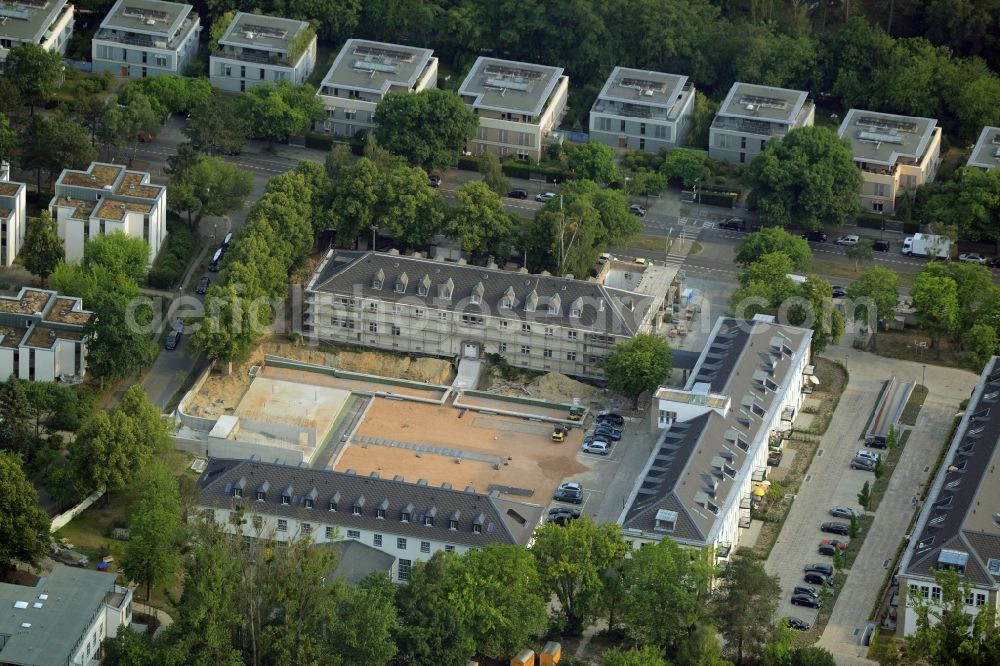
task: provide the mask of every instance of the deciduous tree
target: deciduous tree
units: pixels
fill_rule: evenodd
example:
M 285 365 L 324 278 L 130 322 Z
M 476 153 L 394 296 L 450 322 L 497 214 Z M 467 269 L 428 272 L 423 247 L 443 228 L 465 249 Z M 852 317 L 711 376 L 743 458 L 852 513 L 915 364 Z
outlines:
M 963 663 L 978 664 L 992 663 L 997 655 L 997 647 L 1000 643 L 1000 630 L 997 625 L 997 613 L 988 604 L 979 607 L 975 616 L 966 611 L 966 600 L 972 593 L 971 587 L 960 574 L 952 570 L 934 572 L 936 586 L 941 589 L 940 600 L 925 599 L 912 593 L 908 601 L 916 615 L 916 630 L 908 645 L 908 651 L 926 660 L 934 666 L 944 666 L 956 663 L 956 655 L 961 655 Z
M 571 171 L 579 178 L 593 181 L 597 183 L 608 183 L 616 181 L 619 175 L 615 160 L 615 153 L 613 149 L 595 140 L 591 140 L 586 143 L 572 146 L 566 151 L 567 157 L 567 164 Z
M 210 360 L 226 364 L 227 372 L 231 372 L 233 362 L 245 359 L 249 354 L 253 345 L 269 324 L 271 319 L 269 304 L 260 300 L 245 298 L 234 285 L 213 285 L 205 296 L 206 314 L 191 339 L 191 344 L 194 349 L 204 351 Z
M 20 254 L 21 260 L 26 269 L 41 278 L 44 283 L 64 256 L 63 242 L 58 236 L 57 224 L 48 211 L 43 209 L 37 218 L 29 218 L 25 234 L 25 239 Z
M 155 346 L 149 335 L 153 315 L 151 303 L 147 300 L 142 299 L 135 281 L 122 275 L 115 275 L 104 271 L 96 284 L 97 289 L 84 303 L 94 314 L 86 326 L 89 338 L 87 359 L 89 368 L 97 375 L 113 379 L 125 377 L 152 363 L 155 356 Z
M 977 371 L 981 372 L 991 357 L 997 353 L 998 343 L 998 338 L 996 329 L 986 324 L 978 323 L 970 327 L 963 335 L 963 343 L 967 353 L 967 358 Z
M 411 164 L 418 165 L 428 170 L 448 168 L 456 163 L 460 152 L 475 134 L 478 123 L 478 119 L 455 92 L 431 87 L 416 93 L 391 93 L 382 98 L 376 109 L 373 120 L 377 126 L 376 133 L 379 144 L 391 152 L 405 156 Z
M 861 235 L 856 245 L 845 247 L 845 252 L 848 258 L 854 262 L 855 273 L 858 269 L 859 263 L 863 261 L 871 261 L 874 257 L 872 237 Z
M 850 300 L 851 308 L 846 315 L 853 319 L 863 318 L 872 331 L 877 330 L 877 320 L 890 321 L 894 316 L 899 299 L 898 288 L 898 277 L 896 273 L 879 266 L 874 266 L 864 270 L 856 280 L 848 287 L 847 294 Z
M 84 270 L 89 270 L 96 266 L 102 266 L 113 276 L 123 276 L 138 283 L 145 278 L 150 256 L 149 244 L 141 238 L 130 236 L 120 231 L 115 233 L 98 235 L 88 240 L 84 246 L 84 255 L 82 263 Z
M 617 648 L 612 648 L 602 655 L 602 666 L 666 666 L 667 662 L 664 659 L 662 650 L 652 646 L 643 646 L 643 647 L 624 650 Z
M 171 189 L 170 206 L 179 213 L 186 214 L 190 228 L 197 229 L 204 216 L 221 216 L 242 208 L 244 199 L 249 195 L 253 187 L 253 180 L 250 173 L 218 157 L 205 157 L 198 160 L 188 168 L 172 177 L 170 185 Z
M 515 230 L 514 222 L 504 209 L 499 196 L 482 181 L 470 181 L 459 188 L 455 194 L 457 206 L 451 210 L 446 228 L 449 234 L 461 239 L 462 250 L 483 256 L 490 254 L 501 259 L 509 256 L 511 243 L 513 239 Z
M 6 58 L 5 75 L 28 103 L 33 116 L 36 104 L 44 103 L 53 96 L 64 75 L 64 66 L 58 52 L 48 50 L 33 42 L 27 41 L 20 43 L 9 51 Z
M 715 598 L 715 612 L 720 632 L 725 637 L 728 652 L 735 657 L 735 663 L 744 663 L 745 659 L 758 659 L 769 636 L 781 593 L 779 578 L 767 574 L 761 561 L 748 551 L 738 551 L 721 574 L 721 584 Z
M 956 282 L 951 278 L 922 270 L 914 279 L 911 295 L 916 312 L 917 324 L 930 334 L 932 346 L 936 347 L 941 336 L 953 333 L 959 322 L 959 306 Z
M 869 481 L 865 481 L 857 496 L 859 503 L 864 510 L 870 510 L 871 499 L 871 490 Z
M 314 123 L 322 119 L 325 114 L 322 104 L 317 100 L 314 88 L 308 84 L 295 85 L 287 81 L 282 81 L 275 86 L 265 84 L 253 86 L 240 96 L 235 105 L 235 115 L 243 120 L 249 137 L 268 140 L 272 146 L 277 141 L 283 141 L 293 135 L 302 135 L 309 131 Z
M 688 188 L 693 187 L 704 175 L 706 155 L 703 151 L 683 148 L 674 148 L 669 151 L 661 168 L 661 172 L 669 182 L 678 184 Z
M 479 172 L 483 177 L 483 181 L 487 187 L 498 195 L 502 197 L 507 195 L 511 188 L 511 184 L 502 171 L 499 159 L 494 153 L 486 152 L 479 156 L 478 161 L 478 166 Z
M 798 272 L 805 272 L 809 270 L 813 255 L 808 243 L 805 239 L 790 233 L 779 227 L 767 227 L 760 231 L 748 234 L 742 239 L 737 247 L 734 260 L 738 264 L 745 267 L 755 262 L 764 255 L 775 252 L 779 252 L 786 255 L 791 261 L 792 270 Z
M 229 155 L 239 153 L 244 145 L 246 138 L 245 120 L 236 114 L 236 105 L 234 99 L 214 90 L 212 97 L 205 103 L 194 108 L 184 130 L 185 135 L 189 137 L 199 150 L 209 155 Z
M 98 411 L 84 422 L 69 450 L 69 461 L 77 485 L 82 494 L 101 488 L 109 492 L 126 487 L 131 481 L 136 471 L 146 464 L 152 452 L 149 448 L 141 445 L 139 435 L 131 419 L 123 411 L 117 410 L 110 416 L 104 411 Z
M 123 569 L 127 576 L 146 587 L 146 599 L 150 600 L 151 586 L 163 584 L 176 572 L 180 564 L 178 556 L 181 533 L 181 514 L 177 481 L 161 461 L 153 460 L 137 473 L 133 484 L 137 497 L 129 506 L 129 537 L 122 562 Z
M 604 368 L 610 384 L 614 390 L 632 399 L 637 409 L 640 396 L 645 392 L 653 391 L 668 378 L 671 370 L 671 349 L 664 338 L 650 334 L 640 334 L 627 341 L 616 345 L 604 362 Z
M 7 568 L 13 559 L 34 564 L 38 562 L 46 553 L 50 540 L 50 522 L 48 516 L 38 505 L 37 493 L 23 471 L 20 456 L 6 451 L 0 451 L 0 567 Z

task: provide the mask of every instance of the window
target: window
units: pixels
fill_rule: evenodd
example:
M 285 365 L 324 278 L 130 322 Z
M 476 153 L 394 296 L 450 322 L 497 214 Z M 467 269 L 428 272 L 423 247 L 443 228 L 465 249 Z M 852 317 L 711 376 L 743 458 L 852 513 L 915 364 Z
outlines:
M 543 349 L 543 357 L 546 358 L 551 358 L 552 356 L 552 350 L 550 349 Z
M 391 335 L 396 336 L 400 336 L 401 334 L 401 330 L 399 326 L 395 325 L 391 325 Z
M 548 326 L 544 328 L 544 333 L 546 337 L 552 337 L 554 334 L 554 327 Z
M 381 508 L 377 508 L 376 511 L 376 518 L 381 519 L 385 519 L 385 514 L 386 514 L 385 510 Z
M 370 302 L 369 304 L 369 308 L 368 308 L 370 312 L 377 312 L 378 310 L 378 303 L 376 302 Z M 377 288 L 381 288 L 381 282 L 377 282 L 378 286 Z
M 167 67 L 167 57 L 162 55 L 155 55 L 155 63 L 157 67 L 163 68 Z
M 354 120 L 356 117 L 356 110 L 350 109 L 345 109 L 345 114 L 344 112 L 345 119 L 350 120 Z
M 439 320 L 443 321 L 447 321 L 449 318 L 449 312 L 445 311 L 440 311 L 438 315 Z
M 640 135 L 645 135 L 646 131 L 646 127 L 645 123 L 640 123 L 639 130 Z
M 309 523 L 302 523 L 301 525 L 301 529 L 303 534 L 307 535 L 311 534 L 312 530 L 312 525 Z
M 277 532 L 287 532 L 287 520 L 283 519 L 279 519 L 277 522 Z
M 401 522 L 409 522 L 410 514 L 407 512 L 402 512 L 400 518 Z
M 233 496 L 236 498 L 240 498 L 240 500 L 243 496 L 243 489 L 237 486 L 233 488 Z
M 576 361 L 576 352 L 571 351 L 566 353 L 566 360 L 569 361 Z
M 266 499 L 266 493 L 263 491 L 257 491 L 256 494 L 256 500 L 259 501 L 265 501 Z
M 285 506 L 290 505 L 291 503 L 291 496 L 283 494 L 281 497 L 281 504 Z
M 448 552 L 453 552 L 456 550 L 455 549 L 454 545 L 447 544 L 449 545 L 445 545 L 445 551 Z
M 409 576 L 410 570 L 412 564 L 411 560 L 405 559 L 400 559 L 398 562 L 398 581 L 407 581 Z
M 507 330 L 510 323 L 506 320 L 500 320 L 499 323 L 499 328 L 502 330 Z
M 331 500 L 328 505 L 328 510 L 331 511 L 336 512 L 337 510 L 338 505 L 336 501 L 332 500 Z
M 941 596 L 941 588 L 934 586 L 931 590 L 931 598 L 936 602 L 940 602 Z
M 255 515 L 252 520 L 254 528 L 258 530 L 262 528 L 263 524 L 263 520 L 261 516 Z
M 499 342 L 498 349 L 499 353 L 505 353 L 507 350 L 507 345 L 505 342 L 501 342 L 500 344 Z
M 383 535 L 379 534 L 373 534 L 373 545 L 380 548 L 383 544 Z
M 370 333 L 378 333 L 378 324 L 375 322 L 369 322 L 368 328 Z
M 413 313 L 413 317 L 418 319 L 423 318 L 424 314 L 424 310 L 419 308 L 414 308 Z
M 315 508 L 314 507 L 314 500 L 310 498 L 305 498 L 304 501 L 304 508 L 309 509 Z
M 480 524 L 476 523 L 477 524 L 473 524 L 473 533 L 476 534 L 481 534 L 482 530 L 482 526 Z
M 420 551 L 422 553 L 430 553 L 430 542 L 424 541 L 421 542 Z
M 452 530 L 457 530 L 458 524 L 457 520 L 452 519 L 450 520 L 449 521 L 449 529 Z
M 332 526 L 329 526 L 325 527 L 325 538 L 328 540 L 332 540 L 334 535 L 334 529 Z
M 638 149 L 641 150 L 645 150 L 645 138 L 640 138 L 639 140 L 639 144 Z
M 356 506 L 352 506 L 352 515 L 356 516 L 360 516 L 362 513 L 362 507 L 360 506 L 354 505 Z
M 568 339 L 573 340 L 577 340 L 577 331 L 573 330 L 569 331 L 568 332 Z
M 406 550 L 407 545 L 407 541 L 406 538 L 399 537 L 401 538 L 397 538 L 397 548 L 400 550 Z
M 520 353 L 523 355 L 529 355 L 530 353 L 530 346 L 526 345 L 522 345 Z
M 356 530 L 347 530 L 347 538 L 350 539 L 360 539 L 360 531 Z
M 522 323 L 521 329 L 522 333 L 531 333 L 531 325 L 526 323 Z

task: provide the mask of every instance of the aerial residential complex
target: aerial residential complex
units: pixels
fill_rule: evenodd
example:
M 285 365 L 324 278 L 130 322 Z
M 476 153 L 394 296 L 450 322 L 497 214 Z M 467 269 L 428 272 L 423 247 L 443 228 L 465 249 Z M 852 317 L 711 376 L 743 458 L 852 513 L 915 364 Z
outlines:
M 619 519 L 625 537 L 636 546 L 669 538 L 692 548 L 712 547 L 718 558 L 727 558 L 739 544 L 740 528 L 749 528 L 753 483 L 765 479 L 770 438 L 789 429 L 803 401 L 802 389 L 811 355 L 812 330 L 775 324 L 772 318 L 760 315 L 753 320 L 718 319 L 684 389 L 661 387 L 653 398 L 662 432 L 646 465 Z
M 997 470 L 1000 432 L 1000 357 L 994 356 L 983 371 L 924 503 L 899 565 L 900 610 L 905 608 L 905 615 L 896 627 L 902 635 L 910 636 L 917 630 L 917 615 L 913 607 L 913 599 L 920 599 L 934 603 L 941 601 L 942 592 L 934 576 L 935 572 L 951 569 L 957 572 L 969 589 L 965 602 L 965 611 L 976 615 L 982 608 L 1000 609 L 1000 481 Z
M 84 377 L 86 369 L 86 328 L 93 314 L 83 309 L 80 298 L 62 296 L 53 291 L 22 287 L 17 296 L 0 296 L 0 381 L 6 381 L 11 375 L 27 381 L 53 381 L 58 378 L 77 379 Z
M 340 136 L 352 136 L 359 131 L 372 131 L 376 128 L 373 118 L 378 102 L 391 92 L 417 92 L 437 85 L 438 60 L 430 49 L 418 48 L 349 38 L 343 47 L 322 82 L 317 94 L 327 112 L 326 120 L 317 124 L 317 130 Z
M 655 329 L 670 277 L 660 267 L 629 264 L 622 267 L 607 265 L 598 282 L 523 273 L 394 254 L 331 250 L 306 287 L 307 333 L 315 340 L 442 356 L 478 358 L 491 353 L 503 355 L 512 366 L 589 377 L 604 376 L 600 364 L 616 343 Z
M 211 459 L 200 479 L 200 506 L 218 525 L 247 539 L 265 538 L 280 541 L 307 537 L 319 545 L 344 540 L 356 540 L 395 557 L 396 581 L 407 581 L 413 561 L 426 561 L 437 551 L 463 552 L 493 544 L 529 545 L 545 511 L 542 506 L 503 499 L 496 494 L 484 495 L 469 487 L 459 491 L 446 484 L 436 488 L 423 480 L 381 479 L 377 472 L 365 477 L 353 473 L 267 463 L 256 460 Z
M 164 74 L 182 74 L 188 61 L 196 55 L 201 28 L 200 19 L 191 5 L 154 0 L 118 0 L 106 16 L 92 41 L 93 72 L 98 73 L 107 71 L 116 76 L 139 78 Z
M 466 104 L 480 119 L 476 136 L 467 144 L 467 151 L 477 155 L 490 152 L 501 158 L 512 156 L 520 160 L 540 160 L 545 142 L 560 123 L 565 113 L 568 97 L 568 77 L 564 75 L 563 68 L 479 57 L 463 82 L 458 92 Z
M 775 138 L 780 139 L 791 130 L 814 125 L 815 106 L 808 98 L 808 92 L 736 82 L 722 103 L 710 128 L 709 143 L 709 154 L 711 158 L 742 164 L 747 164 L 762 151 L 767 141 Z
M 683 144 L 690 128 L 695 98 L 695 89 L 685 76 L 633 69 L 618 66 L 610 75 L 590 111 L 590 138 L 615 148 L 645 150 L 656 153 L 661 147 L 670 148 Z
M 14 182 L 9 180 L 10 165 L 4 161 L 0 166 L 0 266 L 11 266 L 23 243 L 26 227 L 26 187 L 24 183 Z
M 166 221 L 166 187 L 150 183 L 150 173 L 127 170 L 123 165 L 94 162 L 84 171 L 65 169 L 56 182 L 55 194 L 48 207 L 58 224 L 58 236 L 63 239 L 67 261 L 77 261 L 83 258 L 84 243 L 94 236 L 119 232 L 144 240 L 150 245 L 150 263 L 155 258 L 167 234 Z
M 4 71 L 4 66 L 9 50 L 21 44 L 30 43 L 37 44 L 47 51 L 53 51 L 65 56 L 66 47 L 74 27 L 74 6 L 65 0 L 19 0 L 8 2 L 0 2 L 0 72 Z
M 988 170 L 1000 168 L 1000 127 L 988 127 L 984 127 L 972 152 L 968 160 L 968 166 L 977 167 L 981 169 Z
M 246 88 L 265 83 L 276 84 L 284 80 L 297 85 L 305 82 L 315 67 L 317 39 L 308 22 L 239 12 L 234 17 L 218 44 L 218 52 L 210 56 L 210 78 L 212 85 L 229 92 L 244 92 Z
M 128 627 L 132 620 L 132 589 L 117 585 L 115 574 L 58 565 L 34 587 L 0 582 L 0 664 L 21 666 L 84 665 L 89 666 L 100 663 L 101 643 L 107 638 L 114 638 L 121 626 Z
M 838 131 L 840 137 L 850 140 L 855 161 L 863 176 L 861 203 L 865 210 L 892 214 L 895 210 L 896 199 L 903 194 L 912 195 L 918 186 L 933 181 L 940 163 L 941 129 L 933 119 L 906 116 L 851 109 L 844 118 Z

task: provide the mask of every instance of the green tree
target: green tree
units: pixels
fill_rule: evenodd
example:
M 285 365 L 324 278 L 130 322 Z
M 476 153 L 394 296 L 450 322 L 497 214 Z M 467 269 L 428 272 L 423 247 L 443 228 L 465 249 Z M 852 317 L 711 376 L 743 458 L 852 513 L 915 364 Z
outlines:
M 11 128 L 9 119 L 4 115 L 0 115 L 0 161 L 13 162 L 19 143 L 17 133 Z
M 775 252 L 783 253 L 790 258 L 793 272 L 805 272 L 809 270 L 813 255 L 808 243 L 805 239 L 790 233 L 779 227 L 767 227 L 760 231 L 748 234 L 742 239 L 736 249 L 734 260 L 737 264 L 746 267 L 760 259 L 763 255 Z
M 98 489 L 104 489 L 109 493 L 129 485 L 137 470 L 142 468 L 150 458 L 152 450 L 141 443 L 141 434 L 127 414 L 117 409 L 110 417 L 106 412 L 98 411 L 83 423 L 74 442 L 70 447 L 68 460 L 74 474 L 74 478 L 81 492 L 88 492 Z
M 907 652 L 924 659 L 932 665 L 941 666 L 961 663 L 955 659 L 960 654 L 962 663 L 992 663 L 983 658 L 992 652 L 995 657 L 995 647 L 1000 639 L 996 611 L 982 605 L 974 616 L 966 612 L 966 599 L 971 595 L 971 585 L 955 570 L 934 571 L 936 585 L 941 591 L 940 600 L 925 599 L 912 593 L 909 600 L 917 617 L 916 630 L 909 642 Z
M 695 634 L 699 625 L 708 618 L 711 583 L 714 571 L 704 555 L 692 557 L 693 553 L 670 539 L 664 539 L 658 543 L 634 550 L 626 561 L 623 574 L 626 586 L 622 616 L 623 624 L 628 634 L 639 643 L 664 647 L 668 652 L 675 651 Z
M 509 256 L 511 243 L 515 232 L 514 222 L 504 209 L 499 196 L 482 181 L 471 181 L 459 187 L 455 194 L 457 205 L 451 212 L 446 227 L 447 233 L 460 239 L 463 251 L 483 256 L 491 254 L 500 259 Z
M 671 370 L 671 350 L 665 339 L 651 334 L 640 334 L 627 341 L 617 344 L 605 360 L 603 366 L 612 389 L 632 399 L 634 405 L 637 409 L 640 396 L 646 391 L 652 392 L 664 381 L 668 378 Z
M 205 352 L 210 360 L 226 364 L 227 374 L 231 372 L 233 362 L 247 358 L 253 346 L 270 322 L 270 309 L 268 303 L 243 297 L 233 285 L 213 285 L 205 296 L 206 314 L 191 339 L 192 348 Z
M 308 84 L 295 85 L 287 81 L 282 81 L 275 86 L 265 84 L 254 86 L 241 95 L 235 103 L 234 113 L 237 118 L 243 119 L 248 137 L 268 140 L 272 147 L 276 141 L 283 141 L 293 135 L 303 135 L 311 129 L 314 123 L 320 121 L 325 115 L 325 110 L 316 97 L 314 88 Z
M 460 664 L 476 651 L 468 618 L 449 600 L 449 590 L 458 581 L 461 568 L 460 560 L 454 554 L 438 551 L 426 562 L 414 562 L 407 583 L 397 588 L 396 603 L 399 619 L 396 635 L 400 658 L 417 666 L 433 666 L 446 663 Z
M 911 295 L 918 325 L 929 333 L 932 345 L 936 347 L 941 336 L 953 333 L 958 325 L 959 307 L 957 285 L 952 278 L 933 274 L 923 269 L 915 277 L 911 291 Z
M 881 457 L 875 460 L 875 464 L 872 471 L 876 480 L 880 480 L 885 473 L 885 464 Z
M 565 527 L 549 524 L 537 530 L 532 551 L 542 583 L 559 599 L 559 612 L 567 632 L 578 633 L 595 620 L 600 609 L 603 589 L 601 574 L 608 569 L 620 565 L 628 548 L 617 523 L 598 525 L 586 517 L 570 523 Z
M 33 381 L 23 383 L 24 394 L 30 406 L 30 414 L 34 421 L 35 438 L 41 436 L 43 427 L 48 435 L 57 430 L 75 431 L 80 426 L 81 412 L 86 408 L 80 404 L 77 392 L 67 384 L 51 381 Z M 9 423 L 5 417 L 0 417 Z M 7 381 L 14 381 L 13 377 Z
M 573 146 L 567 150 L 567 164 L 570 170 L 579 178 L 590 180 L 599 183 L 608 183 L 616 181 L 619 175 L 615 160 L 615 153 L 613 149 L 595 140 L 591 140 L 586 143 Z
M 123 378 L 151 364 L 156 354 L 155 344 L 146 332 L 151 326 L 153 314 L 151 304 L 140 298 L 140 293 L 135 281 L 122 275 L 114 275 L 103 271 L 97 282 L 97 289 L 84 304 L 95 313 L 87 324 L 88 344 L 87 367 L 100 377 L 114 379 Z
M 182 172 L 173 176 L 170 183 L 171 192 L 170 207 L 179 213 L 186 213 L 189 226 L 196 230 L 204 216 L 221 216 L 242 208 L 244 199 L 252 192 L 253 180 L 251 174 L 245 170 L 218 157 L 204 157 Z
M 333 188 L 333 209 L 334 223 L 340 242 L 351 243 L 362 232 L 370 231 L 378 222 L 375 212 L 380 196 L 381 182 L 381 172 L 376 162 L 367 157 L 362 157 L 353 164 L 344 166 L 338 175 Z
M 793 266 L 791 258 L 782 252 L 772 252 L 764 255 L 746 267 L 739 277 L 741 286 L 730 296 L 730 306 L 738 317 L 748 318 L 758 313 L 776 314 L 779 306 L 793 296 L 797 295 L 800 289 L 789 276 Z
M 985 324 L 976 323 L 963 334 L 963 343 L 967 352 L 967 358 L 976 370 L 981 372 L 992 356 L 997 353 L 998 341 L 997 332 L 995 328 Z
M 815 275 L 809 275 L 799 289 L 800 302 L 791 305 L 788 310 L 788 320 L 792 325 L 808 327 L 813 330 L 812 344 L 814 352 L 821 353 L 831 344 L 836 344 L 842 336 L 845 328 L 845 318 L 843 313 L 833 306 L 831 295 L 832 287 L 828 281 Z
M 56 177 L 65 168 L 80 169 L 86 167 L 96 156 L 87 129 L 74 119 L 58 112 L 50 116 L 33 117 L 20 132 L 21 142 L 19 157 L 21 165 L 29 165 L 36 171 L 36 186 L 42 191 L 41 171 L 47 171 L 49 187 Z
M 37 218 L 29 218 L 25 233 L 25 239 L 20 253 L 21 261 L 27 270 L 41 278 L 44 283 L 64 256 L 63 242 L 58 236 L 58 229 L 57 224 L 48 211 L 43 209 Z
M 368 664 L 375 666 L 385 666 L 391 662 L 397 653 L 397 646 L 392 637 L 397 625 L 397 612 L 394 604 L 395 586 L 387 574 L 373 574 L 356 585 L 343 586 L 334 608 L 336 620 L 330 628 L 326 638 L 328 654 L 337 655 L 339 665 Z
M 857 496 L 860 506 L 867 511 L 871 509 L 871 490 L 869 481 L 865 481 Z
M 138 496 L 129 506 L 129 524 L 130 538 L 126 545 L 121 565 L 126 575 L 146 587 L 146 600 L 150 599 L 152 586 L 166 583 L 179 568 L 178 554 L 181 538 L 181 513 L 177 481 L 161 461 L 153 460 L 137 473 L 134 484 Z
M 455 92 L 431 87 L 416 93 L 389 93 L 377 105 L 373 120 L 377 127 L 375 134 L 380 145 L 392 152 L 404 156 L 411 164 L 418 165 L 428 170 L 446 168 L 456 164 L 460 152 L 474 135 L 478 126 L 478 119 Z
M 836 662 L 831 652 L 827 649 L 812 645 L 808 646 L 800 646 L 794 649 L 791 654 L 791 666 L 836 666 Z
M 454 587 L 449 590 L 449 600 L 466 619 L 471 631 L 477 654 L 493 659 L 507 658 L 529 644 L 532 638 L 545 627 L 546 616 L 545 609 L 546 599 L 541 593 L 541 585 L 531 552 L 518 546 L 490 545 L 484 548 L 470 551 L 462 557 Z
M 931 262 L 920 271 L 930 274 L 950 278 L 956 284 L 956 294 L 958 303 L 957 322 L 952 332 L 954 341 L 960 342 L 962 332 L 967 331 L 977 322 L 992 323 L 983 319 L 983 314 L 988 308 L 992 297 L 995 292 L 990 271 L 985 266 L 964 262 Z
M 136 631 L 126 626 L 120 626 L 114 639 L 105 639 L 102 645 L 103 651 L 103 663 L 107 666 L 159 666 L 162 662 L 162 655 L 158 646 L 149 634 Z
M 139 144 L 156 135 L 161 127 L 162 114 L 158 114 L 148 96 L 138 92 L 129 96 L 126 105 L 116 117 L 117 123 L 113 130 L 123 139 L 124 143 L 130 150 L 128 157 L 128 163 L 130 167 L 135 159 Z M 116 107 L 124 101 L 120 98 L 110 102 L 109 107 Z
M 400 166 L 383 169 L 380 185 L 380 196 L 376 205 L 375 214 L 381 228 L 402 244 L 410 246 L 424 246 L 445 227 L 445 210 L 440 195 L 429 185 L 427 175 L 418 167 Z
M 5 382 L 0 383 L 0 422 L 3 426 L 0 430 L 0 449 L 11 452 L 20 454 L 29 462 L 34 452 L 35 444 L 31 419 L 32 408 L 26 388 L 28 383 L 14 376 L 10 376 Z
M 703 151 L 683 148 L 674 148 L 669 151 L 660 171 L 670 183 L 676 183 L 688 188 L 694 187 L 696 183 L 704 177 L 706 155 Z
M 205 103 L 193 109 L 184 130 L 185 134 L 200 151 L 210 155 L 225 155 L 238 154 L 246 142 L 246 128 L 243 118 L 237 115 L 235 99 L 215 90 L 210 99 Z
M 872 260 L 874 256 L 873 247 L 873 241 L 871 237 L 864 235 L 860 236 L 857 244 L 845 247 L 845 252 L 848 258 L 854 262 L 854 267 L 856 273 L 859 266 L 859 262 Z
M 825 224 L 838 225 L 853 219 L 859 208 L 858 192 L 861 185 L 861 173 L 853 161 L 853 155 L 849 141 L 839 138 L 833 130 L 823 127 L 806 127 L 790 131 L 781 141 L 770 141 L 750 165 L 747 176 L 751 191 L 751 205 L 756 205 L 761 221 L 786 227 L 793 221 L 809 228 L 817 228 Z
M 609 650 L 602 655 L 602 666 L 667 666 L 661 650 L 652 646 L 643 646 L 643 647 L 624 650 L 614 647 Z
M 478 161 L 478 166 L 479 172 L 483 177 L 483 181 L 490 190 L 502 197 L 507 195 L 511 188 L 511 183 L 503 174 L 499 159 L 494 153 L 486 152 L 479 156 Z
M 633 193 L 639 195 L 658 195 L 667 189 L 668 183 L 666 176 L 660 172 L 648 171 L 643 171 L 632 174 L 628 189 L 628 193 Z
M 152 451 L 161 452 L 169 451 L 172 446 L 170 427 L 158 408 L 151 403 L 145 390 L 139 385 L 133 385 L 128 388 L 123 395 L 116 409 L 122 412 L 131 420 L 134 425 L 140 445 Z
M 30 107 L 30 114 L 34 115 L 35 106 L 48 100 L 54 95 L 64 76 L 64 69 L 59 52 L 50 51 L 33 42 L 22 42 L 10 50 L 6 58 L 5 76 L 15 87 L 23 99 L 27 101 Z
M 46 513 L 37 506 L 38 500 L 36 491 L 26 476 L 22 467 L 20 456 L 6 451 L 0 451 L 0 533 L 0 567 L 7 568 L 13 559 L 33 564 L 37 563 L 46 553 L 50 540 L 50 522 Z
M 872 331 L 877 330 L 877 320 L 891 321 L 895 314 L 899 299 L 898 286 L 898 277 L 896 273 L 880 266 L 874 266 L 864 270 L 848 288 L 847 295 L 850 302 L 850 308 L 847 313 L 850 318 L 857 320 L 861 311 L 866 323 Z
M 891 450 L 895 447 L 898 442 L 898 432 L 895 424 L 890 422 L 890 426 L 887 434 L 886 441 L 887 448 Z
M 850 539 L 855 539 L 860 535 L 861 531 L 859 520 L 856 514 L 852 513 L 850 518 L 849 525 L 848 535 Z
M 111 234 L 102 234 L 89 239 L 85 244 L 82 265 L 86 271 L 96 266 L 102 266 L 112 275 L 120 275 L 138 283 L 144 279 L 147 273 L 150 254 L 150 248 L 146 241 L 141 238 L 130 236 L 119 231 Z
M 760 658 L 770 632 L 781 594 L 781 588 L 779 578 L 767 574 L 761 561 L 751 551 L 741 550 L 736 553 L 720 576 L 721 581 L 715 601 L 715 614 L 720 632 L 725 639 L 728 650 L 735 658 L 734 663 L 744 663 L 745 659 L 756 660 Z

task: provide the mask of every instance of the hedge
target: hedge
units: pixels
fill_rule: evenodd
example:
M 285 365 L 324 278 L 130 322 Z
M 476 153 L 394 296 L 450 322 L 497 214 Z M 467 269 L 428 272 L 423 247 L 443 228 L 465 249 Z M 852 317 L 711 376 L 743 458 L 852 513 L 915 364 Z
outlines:
M 197 255 L 199 246 L 199 238 L 180 220 L 171 216 L 167 221 L 168 235 L 166 241 L 166 248 L 161 251 L 148 275 L 147 281 L 150 287 L 161 289 L 170 289 L 179 284 L 185 273 L 191 260 Z
M 698 196 L 698 202 L 710 205 L 734 207 L 738 195 L 731 193 L 727 194 L 703 192 L 699 191 Z

